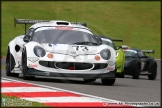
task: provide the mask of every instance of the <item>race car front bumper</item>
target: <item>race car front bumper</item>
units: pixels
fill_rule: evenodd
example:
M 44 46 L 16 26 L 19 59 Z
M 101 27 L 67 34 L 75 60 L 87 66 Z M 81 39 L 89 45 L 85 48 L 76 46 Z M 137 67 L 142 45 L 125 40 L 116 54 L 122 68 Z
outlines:
M 107 78 L 112 79 L 116 78 L 116 68 L 114 71 L 106 72 L 108 73 L 94 74 L 89 74 L 81 73 L 83 74 L 79 73 L 60 73 L 52 72 L 42 71 L 34 69 L 30 69 L 32 68 L 28 69 L 27 76 L 43 76 L 58 77 L 64 77 L 79 78 L 97 78 L 95 79 L 100 78 Z

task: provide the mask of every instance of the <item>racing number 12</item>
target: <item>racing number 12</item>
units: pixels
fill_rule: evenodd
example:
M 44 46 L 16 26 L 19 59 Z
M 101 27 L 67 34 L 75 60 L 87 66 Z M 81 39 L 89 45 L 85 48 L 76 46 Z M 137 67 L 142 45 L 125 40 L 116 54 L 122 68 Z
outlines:
M 76 47 L 77 52 L 81 47 L 82 52 L 83 51 L 88 51 L 88 48 L 85 46 L 73 46 L 71 47 Z

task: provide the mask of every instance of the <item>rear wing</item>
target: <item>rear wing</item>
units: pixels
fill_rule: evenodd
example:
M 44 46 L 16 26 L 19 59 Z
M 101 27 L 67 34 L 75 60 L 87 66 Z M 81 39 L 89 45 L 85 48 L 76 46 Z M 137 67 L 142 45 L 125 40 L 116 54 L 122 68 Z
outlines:
M 147 53 L 153 53 L 154 55 L 155 51 L 156 50 L 141 50 L 142 52 Z
M 112 39 L 112 41 L 118 42 L 122 42 L 123 44 L 123 40 L 119 39 Z
M 119 39 L 112 39 L 113 42 L 122 42 L 123 45 L 123 40 Z M 119 46 L 116 45 L 117 49 L 120 47 L 122 46 L 117 45 Z
M 16 24 L 25 24 L 25 35 L 26 33 L 26 28 L 27 24 L 33 24 L 43 22 L 49 22 L 51 20 L 40 20 L 26 19 L 20 19 L 14 18 L 14 27 L 16 27 Z
M 123 45 L 123 40 L 119 39 L 112 39 L 113 42 L 122 42 Z M 119 47 L 118 45 L 117 47 Z
M 16 27 L 16 24 L 25 24 L 25 34 L 26 32 L 26 28 L 27 24 L 32 24 L 44 22 L 49 22 L 52 20 L 40 20 L 26 19 L 20 19 L 14 18 L 14 27 Z M 72 24 L 76 24 L 77 26 L 77 24 L 87 27 L 87 24 L 84 22 L 69 22 Z
M 39 20 L 25 19 L 18 19 L 14 18 L 14 27 L 16 27 L 16 24 L 25 24 L 25 25 L 29 24 L 33 24 L 43 22 L 49 22 L 51 20 Z

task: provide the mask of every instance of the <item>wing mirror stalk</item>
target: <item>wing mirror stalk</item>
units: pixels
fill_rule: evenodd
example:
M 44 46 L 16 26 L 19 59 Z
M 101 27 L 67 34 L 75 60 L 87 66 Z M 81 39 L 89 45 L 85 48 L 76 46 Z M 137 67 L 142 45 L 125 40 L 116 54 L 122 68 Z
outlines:
M 23 39 L 24 42 L 29 42 L 30 38 L 30 35 L 25 35 Z

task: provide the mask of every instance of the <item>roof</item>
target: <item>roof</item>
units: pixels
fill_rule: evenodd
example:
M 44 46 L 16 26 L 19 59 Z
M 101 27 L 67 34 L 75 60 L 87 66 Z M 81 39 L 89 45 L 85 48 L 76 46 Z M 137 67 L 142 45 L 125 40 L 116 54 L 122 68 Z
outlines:
M 87 28 L 87 23 L 83 22 L 70 22 L 62 20 L 40 20 L 26 19 L 22 19 L 14 18 L 14 25 L 16 28 L 16 24 L 24 24 L 25 26 L 25 35 L 26 33 L 27 24 L 34 24 L 28 28 L 30 29 L 31 28 L 37 29 L 38 28 L 46 27 L 51 28 L 49 27 L 54 27 L 58 29 L 58 28 L 61 29 L 65 29 L 69 30 L 67 29 L 72 29 L 74 30 L 88 32 L 92 34 L 92 31 L 91 30 Z
M 43 26 L 63 26 L 76 27 L 87 29 L 90 30 L 88 28 L 80 24 L 71 24 L 70 22 L 61 20 L 52 20 L 49 22 L 41 22 L 33 24 L 30 28 L 35 28 Z

